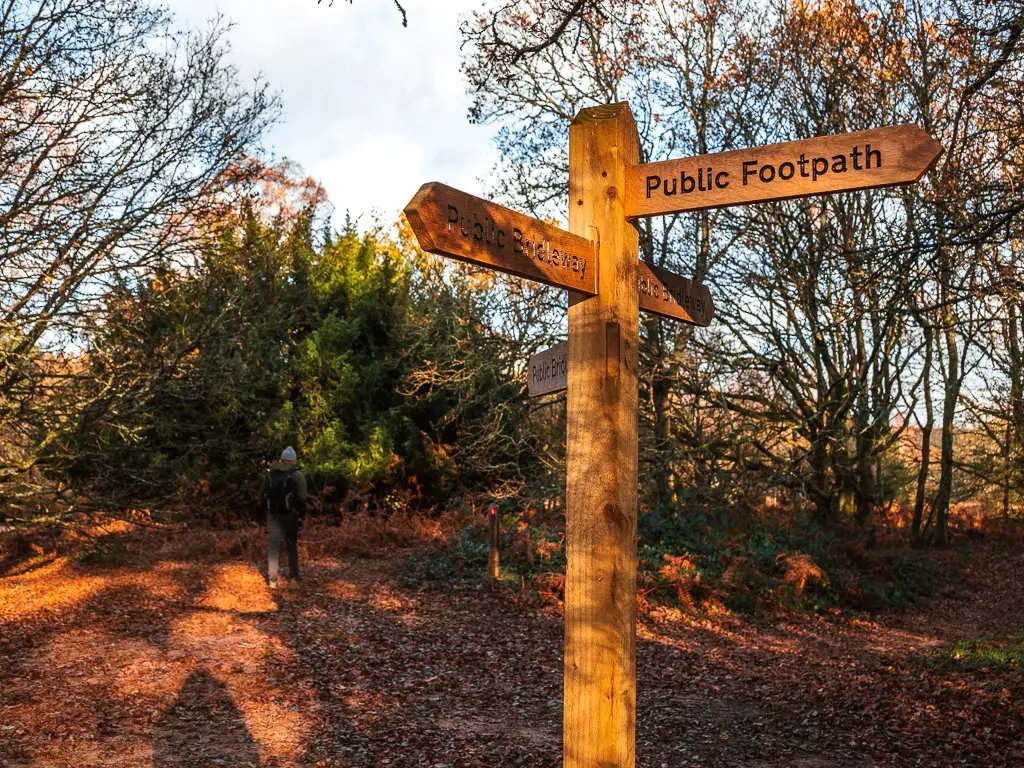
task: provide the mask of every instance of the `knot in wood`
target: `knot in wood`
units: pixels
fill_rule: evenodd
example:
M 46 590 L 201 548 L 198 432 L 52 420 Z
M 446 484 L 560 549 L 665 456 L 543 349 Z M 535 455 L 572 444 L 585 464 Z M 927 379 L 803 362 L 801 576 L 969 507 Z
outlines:
M 627 520 L 618 506 L 612 503 L 609 503 L 604 506 L 603 513 L 606 520 L 611 526 L 618 530 L 625 530 Z

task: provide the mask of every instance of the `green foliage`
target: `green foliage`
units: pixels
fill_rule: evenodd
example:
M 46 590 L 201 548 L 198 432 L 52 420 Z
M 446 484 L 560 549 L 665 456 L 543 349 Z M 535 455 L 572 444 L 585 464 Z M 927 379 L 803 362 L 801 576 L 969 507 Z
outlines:
M 138 500 L 225 486 L 252 469 L 274 444 L 273 426 L 288 386 L 290 353 L 298 330 L 307 324 L 305 274 L 312 247 L 302 221 L 286 232 L 266 227 L 249 210 L 237 230 L 222 229 L 212 237 L 195 269 L 183 274 L 167 269 L 150 282 L 122 286 L 108 297 L 105 322 L 96 328 L 86 360 L 95 391 L 91 414 L 76 433 L 53 449 L 49 464 L 96 493 Z
M 399 393 L 405 365 L 400 351 L 409 340 L 411 310 L 409 264 L 394 246 L 350 231 L 324 245 L 311 265 L 312 301 L 315 321 L 307 334 L 295 344 L 289 396 L 276 429 L 279 443 L 293 441 L 302 455 L 304 466 L 341 491 L 397 483 L 402 470 L 403 449 L 416 445 L 416 431 L 404 412 L 405 401 Z
M 638 519 L 640 579 L 651 592 L 653 601 L 692 608 L 707 599 L 719 600 L 729 608 L 743 612 L 786 610 L 824 612 L 840 608 L 870 611 L 910 604 L 939 591 L 946 578 L 919 553 L 891 554 L 868 546 L 854 529 L 822 526 L 810 515 L 801 516 L 787 510 L 711 510 L 703 514 L 687 514 L 688 505 L 662 505 L 643 511 Z M 682 557 L 689 562 L 690 595 L 679 595 L 678 576 L 672 567 L 662 573 L 667 563 Z
M 512 377 L 518 349 L 494 331 L 489 320 L 491 287 L 374 232 L 361 234 L 352 228 L 318 239 L 314 234 L 318 203 L 270 214 L 246 196 L 235 213 L 224 213 L 211 225 L 199 259 L 188 270 L 165 268 L 152 280 L 123 283 L 106 297 L 105 320 L 94 328 L 84 360 L 92 405 L 77 429 L 53 443 L 47 457 L 50 470 L 98 498 L 131 505 L 257 485 L 261 465 L 289 444 L 296 446 L 312 492 L 381 509 L 442 503 L 462 490 L 520 486 L 537 461 L 539 437 L 529 427 L 523 386 Z M 296 184 L 273 180 L 293 192 Z
M 927 665 L 944 671 L 1007 668 L 1024 670 L 1024 633 L 1012 632 L 1001 635 L 986 635 L 960 640 L 952 646 L 920 655 L 918 659 Z
M 415 553 L 404 558 L 401 580 L 407 585 L 430 584 L 434 586 L 451 588 L 456 586 L 481 585 L 485 579 L 489 548 L 488 538 L 481 536 L 480 526 L 470 524 L 463 527 L 453 539 L 441 547 L 418 547 Z

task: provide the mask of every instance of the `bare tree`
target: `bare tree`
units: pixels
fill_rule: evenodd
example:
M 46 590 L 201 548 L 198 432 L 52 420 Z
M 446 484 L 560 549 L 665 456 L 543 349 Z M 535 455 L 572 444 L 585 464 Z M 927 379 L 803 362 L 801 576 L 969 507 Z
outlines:
M 278 110 L 278 100 L 261 80 L 245 87 L 226 59 L 225 24 L 216 20 L 202 33 L 178 33 L 168 13 L 138 0 L 6 0 L 0 13 L 0 380 L 0 481 L 9 481 L 35 466 L 40 450 L 76 423 L 85 405 L 70 395 L 78 368 L 75 360 L 104 295 L 117 286 L 131 286 L 188 259 L 199 232 L 197 225 L 214 205 L 227 171 L 240 161 L 246 148 L 255 147 Z
M 911 190 L 885 190 L 639 222 L 642 257 L 710 282 L 722 331 L 695 333 L 658 320 L 644 323 L 642 404 L 655 476 L 669 482 L 676 467 L 687 467 L 694 486 L 713 471 L 759 466 L 763 476 L 811 498 L 823 522 L 849 515 L 870 536 L 876 510 L 884 511 L 913 473 L 894 469 L 901 437 L 924 403 L 926 434 L 915 505 L 920 520 L 928 506 L 936 509 L 935 530 L 945 531 L 952 482 L 953 436 L 964 383 L 979 364 L 978 335 L 990 320 L 983 304 L 993 289 L 991 276 L 979 267 L 1019 224 L 1022 208 L 1015 148 L 1022 139 L 1019 101 L 1021 13 L 1012 3 L 917 2 L 898 6 L 873 0 L 747 7 L 731 3 L 610 0 L 602 3 L 560 3 L 540 8 L 527 3 L 496 3 L 481 11 L 463 29 L 469 48 L 464 65 L 474 99 L 470 119 L 497 124 L 502 163 L 494 175 L 496 193 L 539 214 L 564 215 L 566 124 L 585 105 L 626 100 L 638 117 L 644 161 L 908 122 L 920 123 L 949 149 L 940 169 Z M 928 504 L 930 443 L 936 405 L 941 425 L 938 498 Z
M 984 304 L 995 288 L 991 274 L 982 269 L 992 251 L 1002 249 L 1024 213 L 1017 189 L 1022 171 L 1005 160 L 1020 156 L 1022 114 L 1019 101 L 1011 96 L 1024 83 L 1024 49 L 1021 37 L 1024 14 L 1012 4 L 975 2 L 962 5 L 918 2 L 910 5 L 904 21 L 907 44 L 906 70 L 901 76 L 921 124 L 942 142 L 946 150 L 935 175 L 935 189 L 930 199 L 919 201 L 908 222 L 921 231 L 915 235 L 926 248 L 922 274 L 926 312 L 919 315 L 932 325 L 936 368 L 941 385 L 939 476 L 932 511 L 931 535 L 938 544 L 946 544 L 951 501 L 954 495 L 955 442 L 965 383 L 985 352 L 977 346 L 992 319 Z M 919 474 L 919 499 L 925 478 Z
M 393 0 L 394 4 L 401 15 L 403 27 L 408 27 L 408 18 L 406 10 L 398 0 Z M 333 6 L 335 0 L 329 0 L 328 7 Z M 353 0 L 346 0 L 349 4 L 353 4 Z M 318 5 L 322 3 L 322 0 L 317 0 Z

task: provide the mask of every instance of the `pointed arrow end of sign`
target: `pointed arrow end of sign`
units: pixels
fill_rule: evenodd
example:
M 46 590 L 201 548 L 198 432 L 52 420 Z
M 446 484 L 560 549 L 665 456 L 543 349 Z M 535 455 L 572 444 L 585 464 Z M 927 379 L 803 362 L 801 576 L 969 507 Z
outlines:
M 913 125 L 913 153 L 921 166 L 921 170 L 913 181 L 919 181 L 927 172 L 933 168 L 944 151 L 943 147 L 940 142 L 931 136 L 919 126 Z
M 705 322 L 703 323 L 704 327 L 709 326 L 715 315 L 715 304 L 709 289 L 705 288 L 707 295 L 708 310 L 704 317 Z
M 438 182 L 429 182 L 422 185 L 410 201 L 405 207 L 403 211 L 407 217 L 411 214 L 416 213 L 430 197 L 434 187 L 438 185 Z
M 434 192 L 434 188 L 440 184 L 436 182 L 429 182 L 422 185 L 414 196 L 406 206 L 403 211 L 421 248 L 426 251 L 431 252 L 434 247 L 429 228 L 423 218 L 421 211 Z
M 932 153 L 932 157 L 926 170 L 930 169 L 933 167 L 944 152 L 944 148 L 939 141 L 929 136 L 928 146 Z

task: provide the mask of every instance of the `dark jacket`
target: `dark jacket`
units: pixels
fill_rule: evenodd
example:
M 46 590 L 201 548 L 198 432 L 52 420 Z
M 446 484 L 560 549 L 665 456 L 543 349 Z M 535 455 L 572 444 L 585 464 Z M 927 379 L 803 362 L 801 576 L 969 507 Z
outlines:
M 306 480 L 301 472 L 297 469 L 295 464 L 282 461 L 277 461 L 271 465 L 270 469 L 263 478 L 260 490 L 260 508 L 265 512 L 268 506 L 269 472 L 277 470 L 292 473 L 289 480 L 296 497 L 299 502 L 296 512 L 300 516 L 304 515 L 308 494 Z

